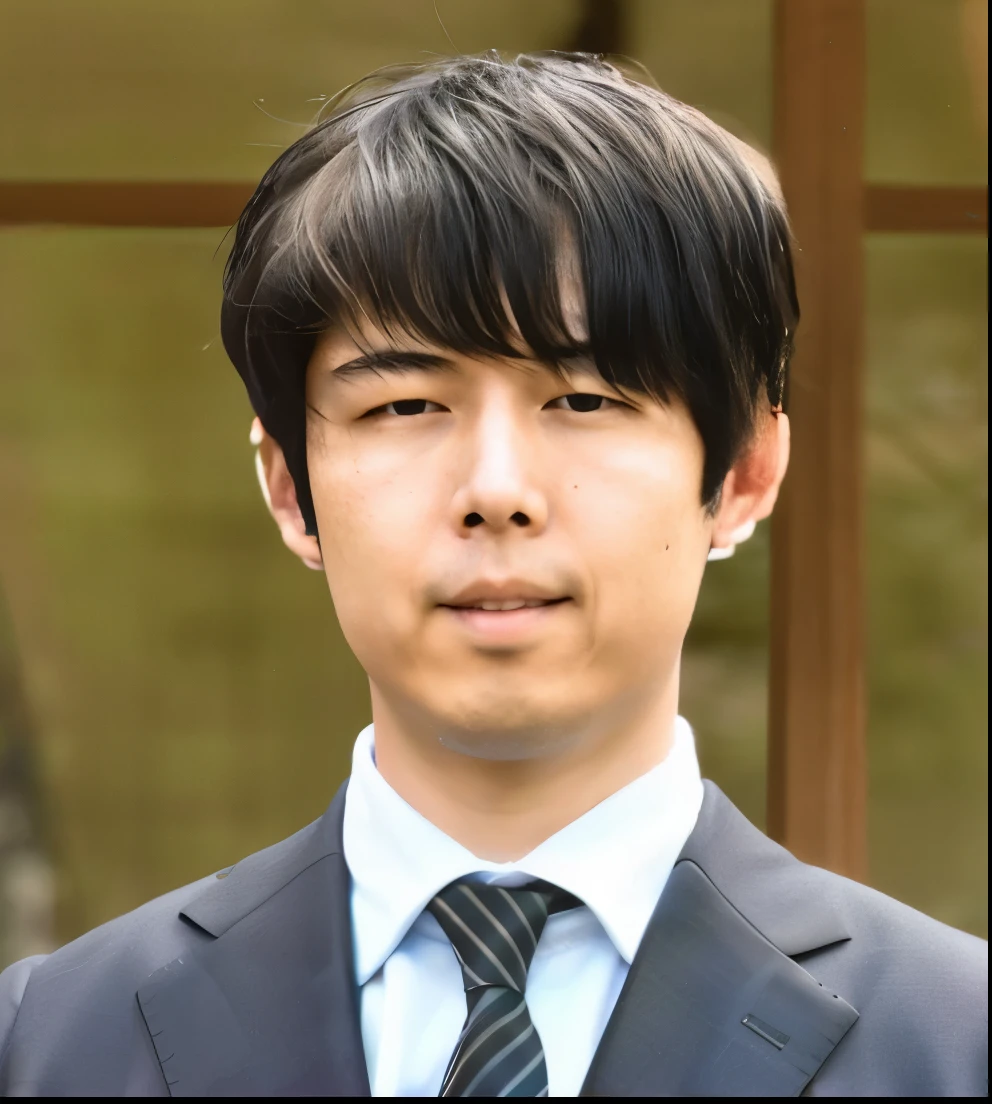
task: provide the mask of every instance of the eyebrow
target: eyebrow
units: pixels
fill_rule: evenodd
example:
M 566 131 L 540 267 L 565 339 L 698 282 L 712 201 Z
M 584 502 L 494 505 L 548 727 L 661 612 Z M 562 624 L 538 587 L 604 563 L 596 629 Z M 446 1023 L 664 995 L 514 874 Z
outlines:
M 367 374 L 381 375 L 391 373 L 399 374 L 414 372 L 439 372 L 456 370 L 456 365 L 451 359 L 440 354 L 409 351 L 387 350 L 367 353 L 338 365 L 329 372 L 332 377 L 349 378 L 360 378 Z M 574 370 L 591 369 L 596 371 L 587 345 L 577 345 L 561 349 L 561 363 L 570 366 Z
M 454 365 L 451 360 L 439 354 L 407 351 L 383 351 L 364 354 L 335 367 L 331 372 L 332 376 L 355 378 L 364 374 L 403 373 L 417 371 L 426 372 L 449 371 L 453 369 Z

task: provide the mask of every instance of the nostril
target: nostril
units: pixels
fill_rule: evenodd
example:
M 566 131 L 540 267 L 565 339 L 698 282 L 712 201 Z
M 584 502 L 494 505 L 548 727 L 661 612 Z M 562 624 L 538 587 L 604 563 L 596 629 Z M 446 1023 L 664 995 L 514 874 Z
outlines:
M 485 519 L 478 512 L 473 512 L 465 516 L 464 523 L 468 528 L 476 527 L 484 522 Z M 520 527 L 524 527 L 530 525 L 530 520 L 527 515 L 519 511 L 511 515 L 511 520 Z

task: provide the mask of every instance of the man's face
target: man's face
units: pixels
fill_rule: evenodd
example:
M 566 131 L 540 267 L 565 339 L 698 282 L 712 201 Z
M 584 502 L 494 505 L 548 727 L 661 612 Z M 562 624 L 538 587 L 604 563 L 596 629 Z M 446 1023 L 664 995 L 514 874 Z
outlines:
M 553 754 L 590 723 L 643 706 L 677 678 L 679 657 L 710 546 L 709 519 L 700 501 L 703 443 L 685 407 L 612 392 L 592 367 L 577 363 L 567 382 L 536 361 L 481 360 L 367 329 L 359 344 L 341 330 L 323 335 L 308 368 L 308 465 L 326 575 L 344 635 L 371 680 L 373 696 L 416 721 L 454 750 L 493 760 Z M 531 605 L 511 610 L 482 609 L 483 603 L 521 604 Z

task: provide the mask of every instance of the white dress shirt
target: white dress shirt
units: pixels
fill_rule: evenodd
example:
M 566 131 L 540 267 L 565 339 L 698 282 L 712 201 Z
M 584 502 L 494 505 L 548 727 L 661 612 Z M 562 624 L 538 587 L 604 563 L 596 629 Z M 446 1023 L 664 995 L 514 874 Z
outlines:
M 550 916 L 531 963 L 526 993 L 528 1009 L 544 1046 L 551 1096 L 577 1096 L 657 901 L 678 856 L 698 817 L 703 791 L 691 727 L 679 717 L 672 748 L 664 761 L 575 820 L 518 861 L 501 864 L 479 859 L 416 812 L 384 780 L 375 767 L 373 725 L 363 729 L 356 742 L 343 822 L 344 856 L 352 877 L 351 901 L 357 981 L 361 989 L 361 1026 L 372 1096 L 436 1096 L 467 1015 L 461 969 L 446 936 L 425 906 L 446 884 L 472 874 L 485 883 L 514 886 L 535 878 L 550 881 L 580 898 L 588 906 Z

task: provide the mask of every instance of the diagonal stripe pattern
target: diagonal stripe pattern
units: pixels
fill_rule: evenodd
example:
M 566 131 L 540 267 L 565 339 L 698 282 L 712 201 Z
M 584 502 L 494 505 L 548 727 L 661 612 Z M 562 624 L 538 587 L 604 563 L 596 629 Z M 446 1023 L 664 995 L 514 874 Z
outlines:
M 582 901 L 549 883 L 536 881 L 514 889 L 457 881 L 446 887 L 427 906 L 445 932 L 461 965 L 467 1000 L 467 1018 L 443 1081 L 440 1096 L 460 1097 L 547 1096 L 548 1088 L 547 1071 L 542 1044 L 528 1012 L 525 997 L 528 970 L 549 914 L 581 906 Z

